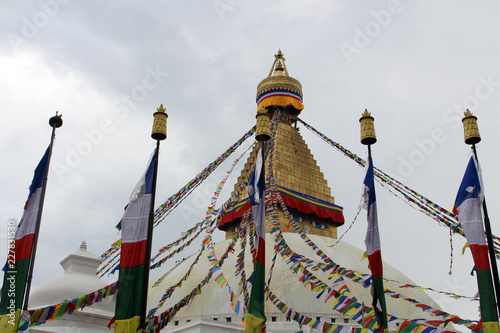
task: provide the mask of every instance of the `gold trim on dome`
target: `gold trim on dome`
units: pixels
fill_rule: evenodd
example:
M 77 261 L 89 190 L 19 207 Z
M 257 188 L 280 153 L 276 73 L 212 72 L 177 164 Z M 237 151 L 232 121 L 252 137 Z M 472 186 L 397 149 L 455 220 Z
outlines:
M 300 82 L 294 78 L 289 76 L 286 66 L 285 59 L 283 54 L 280 49 L 276 55 L 275 53 L 275 59 L 272 66 L 268 77 L 264 79 L 258 84 L 257 89 L 257 93 L 256 98 L 266 92 L 274 90 L 287 90 L 299 94 L 301 98 L 303 97 L 302 92 L 302 87 Z
M 302 92 L 302 87 L 299 81 L 291 77 L 283 76 L 273 76 L 273 77 L 262 80 L 259 84 L 257 88 L 257 98 L 262 94 L 269 91 L 282 89 L 291 91 L 296 93 L 303 97 Z

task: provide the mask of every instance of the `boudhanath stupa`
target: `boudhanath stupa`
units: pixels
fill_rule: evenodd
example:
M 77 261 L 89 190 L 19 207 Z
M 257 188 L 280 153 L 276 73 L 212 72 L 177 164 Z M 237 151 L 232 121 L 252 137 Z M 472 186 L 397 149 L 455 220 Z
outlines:
M 168 323 L 160 332 L 243 332 L 242 319 L 249 296 L 253 269 L 251 232 L 252 228 L 251 205 L 246 189 L 260 149 L 266 148 L 265 168 L 270 180 L 266 204 L 266 282 L 268 282 L 265 306 L 267 332 L 322 332 L 333 323 L 338 331 L 346 332 L 363 326 L 373 314 L 369 310 L 373 301 L 368 260 L 362 260 L 365 250 L 337 240 L 337 228 L 345 228 L 342 206 L 334 197 L 341 190 L 331 189 L 299 131 L 299 116 L 304 108 L 301 82 L 289 75 L 283 54 L 280 50 L 275 56 L 268 76 L 257 85 L 257 109 L 266 108 L 272 123 L 271 140 L 266 143 L 256 142 L 249 155 L 229 199 L 217 213 L 211 224 L 199 224 L 205 236 L 203 250 L 172 263 L 166 262 L 164 270 L 149 282 L 148 309 L 153 309 L 157 322 L 168 317 Z M 107 285 L 95 275 L 102 260 L 89 252 L 83 242 L 80 248 L 61 262 L 65 274 L 47 281 L 34 290 L 30 299 L 31 310 L 90 293 Z M 420 288 L 402 288 L 415 283 L 396 268 L 384 262 L 384 284 L 390 295 L 405 295 L 400 297 L 386 297 L 390 331 L 396 331 L 400 325 L 410 322 L 442 328 L 444 323 L 415 303 L 439 310 L 437 303 Z M 31 327 L 29 332 L 67 332 L 74 329 L 80 332 L 110 332 L 108 325 L 113 317 L 114 306 L 113 298 L 109 297 L 74 314 L 68 314 L 39 326 Z M 226 240 L 214 244 L 207 231 L 225 232 Z M 454 330 L 449 324 L 445 329 Z
M 278 237 L 269 220 L 266 227 L 266 262 L 269 266 L 275 252 L 276 238 L 281 238 L 293 252 L 320 262 L 319 250 L 338 265 L 354 271 L 370 275 L 367 260 L 361 261 L 364 251 L 341 241 L 332 246 L 337 236 L 337 228 L 343 225 L 342 207 L 337 205 L 325 178 L 297 128 L 297 117 L 303 109 L 301 83 L 289 75 L 283 54 L 280 50 L 276 55 L 269 75 L 258 84 L 256 97 L 258 108 L 266 107 L 272 115 L 279 113 L 273 144 L 273 171 L 277 189 L 288 211 L 289 217 L 278 207 L 278 223 L 282 234 Z M 328 323 L 343 325 L 350 328 L 361 327 L 352 317 L 333 310 L 326 300 L 327 295 L 317 298 L 319 292 L 312 291 L 299 280 L 301 274 L 293 274 L 288 258 L 278 255 L 274 264 L 269 289 L 283 304 L 304 316 L 319 321 L 318 327 Z M 193 300 L 189 306 L 180 310 L 166 329 L 177 332 L 201 319 L 231 324 L 235 331 L 243 329 L 238 327 L 242 320 L 234 311 L 228 291 L 221 287 L 212 279 Z M 215 253 L 219 259 L 228 247 L 245 215 L 251 208 L 247 192 L 242 190 L 256 161 L 258 151 L 261 145 L 257 143 L 250 155 L 234 188 L 235 205 L 223 214 L 218 228 L 226 233 L 226 240 L 215 245 Z M 168 288 L 177 283 L 184 276 L 197 256 L 193 254 L 152 281 L 148 297 L 148 308 L 154 307 Z M 201 256 L 188 277 L 157 313 L 160 313 L 182 299 L 196 287 L 210 269 L 210 264 L 206 256 Z M 265 310 L 267 318 L 266 327 L 268 332 L 297 332 L 300 325 L 278 309 L 269 298 Z M 388 313 L 400 319 L 434 319 L 429 315 L 404 300 L 388 299 Z M 237 293 L 242 289 L 241 277 L 235 273 L 239 257 L 231 254 L 224 263 L 222 270 L 232 291 L 244 300 L 245 295 Z M 370 305 L 372 301 L 371 290 L 346 278 L 345 285 L 360 303 Z M 440 308 L 423 290 L 413 289 L 400 290 L 397 286 L 388 282 L 386 287 L 436 308 Z M 384 262 L 384 278 L 407 284 L 413 284 L 411 280 L 395 268 Z M 340 276 L 331 277 L 329 272 L 314 270 L 314 275 L 326 284 L 331 284 Z M 252 274 L 253 266 L 247 244 L 244 269 L 248 277 Z M 240 241 L 234 247 L 236 253 L 240 253 Z M 398 323 L 394 321 L 392 331 L 397 328 Z M 302 235 L 297 232 L 297 226 L 302 231 Z M 290 221 L 289 216 L 295 223 L 295 228 Z M 266 162 L 269 166 L 269 156 Z

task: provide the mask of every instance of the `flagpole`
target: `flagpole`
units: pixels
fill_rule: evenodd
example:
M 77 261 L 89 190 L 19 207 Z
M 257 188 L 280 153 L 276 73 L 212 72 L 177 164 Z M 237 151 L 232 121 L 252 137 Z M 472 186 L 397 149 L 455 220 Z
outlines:
M 166 114 L 166 110 L 161 103 L 161 105 L 154 114 L 154 122 L 151 136 L 156 142 L 154 168 L 151 201 L 148 225 L 147 236 L 144 277 L 142 289 L 141 312 L 141 325 L 146 329 L 147 309 L 147 300 L 149 281 L 150 264 L 154 221 L 155 201 L 156 186 L 157 180 L 160 142 L 161 141 L 166 139 L 166 124 L 168 115 Z
M 43 181 L 36 222 L 33 242 L 32 249 L 28 271 L 26 284 L 24 292 L 24 297 L 22 309 L 27 310 L 28 308 L 29 298 L 35 260 L 37 245 L 38 240 L 45 195 L 49 169 L 50 161 L 52 153 L 52 149 L 55 137 L 55 129 L 61 127 L 63 123 L 62 119 L 62 115 L 58 115 L 58 113 L 56 110 L 56 115 L 49 119 L 49 124 L 52 128 L 51 138 L 49 148 L 48 150 L 47 163 Z
M 266 320 L 265 311 L 265 277 L 266 267 L 265 240 L 266 236 L 265 197 L 265 171 L 266 167 L 265 156 L 265 142 L 271 139 L 270 122 L 271 115 L 264 106 L 257 111 L 256 120 L 256 128 L 255 137 L 261 144 L 260 150 L 257 154 L 262 154 L 262 165 L 259 167 L 259 156 L 257 156 L 252 177 L 253 181 L 248 191 L 252 206 L 252 211 L 255 228 L 255 246 L 254 267 L 252 287 L 247 312 L 244 320 L 246 333 L 261 333 L 264 329 Z M 257 167 L 261 168 L 259 176 L 257 172 Z M 258 193 L 259 200 L 254 200 Z
M 386 333 L 388 332 L 387 312 L 383 282 L 383 270 L 380 247 L 380 242 L 377 218 L 376 200 L 374 182 L 374 169 L 371 154 L 371 145 L 377 142 L 374 125 L 374 119 L 366 109 L 359 120 L 361 129 L 361 143 L 368 147 L 368 159 L 365 164 L 366 168 L 366 173 L 364 182 L 363 199 L 366 205 L 368 222 L 367 233 L 365 238 L 366 254 L 368 258 L 370 271 L 372 272 L 372 282 L 373 306 L 379 325 L 381 332 Z
M 499 277 L 493 240 L 492 236 L 491 225 L 487 210 L 486 201 L 484 196 L 482 206 L 484 217 L 484 223 L 487 240 L 489 256 L 493 278 L 498 313 L 500 313 L 500 303 L 497 301 L 500 300 L 500 279 Z M 465 143 L 471 145 L 474 156 L 479 165 L 476 147 L 475 145 L 481 141 L 481 139 L 477 125 L 477 117 L 473 116 L 471 112 L 468 109 L 464 114 L 465 116 L 462 120 L 464 127 L 464 131 Z
M 493 240 L 492 236 L 491 225 L 487 210 L 486 201 L 484 197 L 482 206 L 484 215 L 484 222 L 487 239 L 488 245 L 489 254 L 495 289 L 496 300 L 500 300 L 500 282 L 497 265 L 495 253 Z M 477 162 L 478 161 L 476 148 L 474 143 L 472 145 L 472 149 Z M 500 313 L 500 305 L 497 301 L 497 306 Z

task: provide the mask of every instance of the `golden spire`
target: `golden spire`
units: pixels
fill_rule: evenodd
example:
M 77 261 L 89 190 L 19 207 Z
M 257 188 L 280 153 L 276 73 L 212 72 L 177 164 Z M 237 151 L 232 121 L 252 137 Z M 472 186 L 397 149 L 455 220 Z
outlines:
M 265 93 L 276 90 L 284 90 L 289 91 L 296 94 L 300 96 L 300 100 L 302 100 L 302 87 L 300 82 L 293 77 L 289 76 L 286 65 L 284 55 L 280 49 L 277 54 L 274 55 L 275 58 L 270 71 L 268 77 L 264 79 L 258 84 L 257 89 L 257 100 Z M 302 104 L 300 110 L 303 108 Z
M 276 65 L 274 75 L 272 76 L 285 76 L 284 69 L 284 67 L 280 60 Z
M 272 66 L 268 76 L 269 79 L 272 76 L 286 76 L 289 77 L 288 71 L 287 71 L 285 63 L 285 58 L 283 54 L 280 49 L 279 49 L 278 53 L 274 55 L 275 59 Z M 273 75 L 273 71 L 274 71 L 274 75 Z

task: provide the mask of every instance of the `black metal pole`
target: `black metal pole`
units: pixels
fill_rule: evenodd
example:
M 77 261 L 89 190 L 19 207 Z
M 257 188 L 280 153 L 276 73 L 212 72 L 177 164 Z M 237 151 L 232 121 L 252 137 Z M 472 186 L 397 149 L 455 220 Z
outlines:
M 154 218 L 155 202 L 155 195 L 156 189 L 157 177 L 159 154 L 160 140 L 157 140 L 155 155 L 154 169 L 152 190 L 151 197 L 151 201 L 149 217 L 148 226 L 147 237 L 144 273 L 144 277 L 142 289 L 141 319 L 141 323 L 144 328 L 146 328 L 147 310 L 147 302 L 149 279 L 150 266 L 151 258 L 151 254 L 153 231 Z
M 47 162 L 46 168 L 43 181 L 38 211 L 35 228 L 34 237 L 28 271 L 26 284 L 24 292 L 24 297 L 22 310 L 27 310 L 28 308 L 29 298 L 32 280 L 38 240 L 42 214 L 44 203 L 44 199 L 45 195 L 51 156 L 52 154 L 52 149 L 55 136 L 55 129 L 62 125 L 62 119 L 58 116 L 56 111 L 56 116 L 52 117 L 49 121 L 50 126 L 52 127 L 52 131 L 51 138 L 48 151 Z
M 490 221 L 488 216 L 486 202 L 484 197 L 483 200 L 483 205 L 482 205 L 484 217 L 484 223 L 487 239 L 491 269 L 493 276 L 493 278 L 497 307 L 500 314 L 500 305 L 498 301 L 500 298 L 500 282 L 495 254 Z M 477 152 L 475 145 L 476 144 L 472 144 L 472 148 L 476 161 L 478 161 Z

